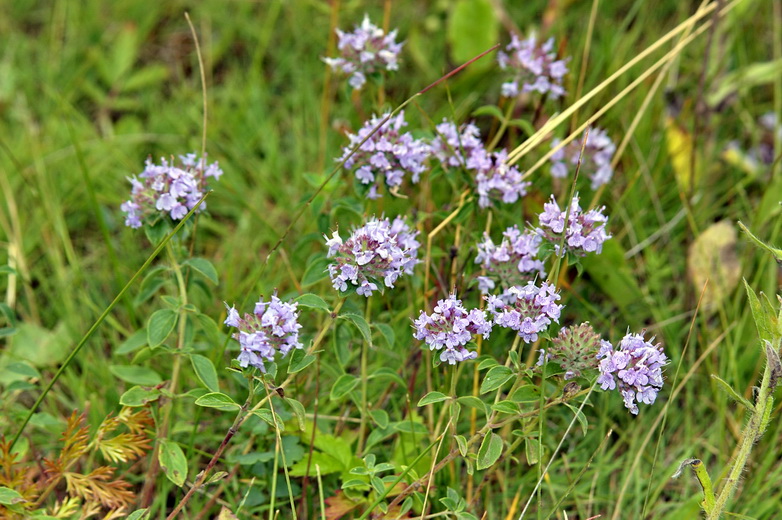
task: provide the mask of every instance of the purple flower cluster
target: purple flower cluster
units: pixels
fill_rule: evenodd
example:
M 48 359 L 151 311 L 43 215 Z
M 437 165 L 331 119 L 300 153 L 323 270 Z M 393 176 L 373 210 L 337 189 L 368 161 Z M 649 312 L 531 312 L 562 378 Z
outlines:
M 480 139 L 480 131 L 474 124 L 470 123 L 461 125 L 457 128 L 454 123 L 446 119 L 436 126 L 437 136 L 431 141 L 432 152 L 445 167 L 465 167 L 467 158 L 477 151 L 483 151 L 483 144 Z
M 477 190 L 479 197 L 479 207 L 484 208 L 489 207 L 491 199 L 498 199 L 505 203 L 514 203 L 526 194 L 531 183 L 522 180 L 522 173 L 514 166 L 509 166 L 506 162 L 508 154 L 506 150 L 490 153 L 481 148 L 474 150 L 468 159 L 467 168 L 476 171 Z
M 498 52 L 498 63 L 502 69 L 512 71 L 513 75 L 511 80 L 503 83 L 501 90 L 502 95 L 506 97 L 515 97 L 521 92 L 529 92 L 536 91 L 542 94 L 548 93 L 553 99 L 561 97 L 566 92 L 562 86 L 562 79 L 568 71 L 566 64 L 568 60 L 557 60 L 557 54 L 554 48 L 554 38 L 550 39 L 543 44 L 539 46 L 534 35 L 525 40 L 520 40 L 516 35 L 512 35 L 511 42 L 506 46 L 505 51 Z
M 337 58 L 323 58 L 324 62 L 334 70 L 350 75 L 349 83 L 352 88 L 358 90 L 365 84 L 367 76 L 383 70 L 393 71 L 398 69 L 398 55 L 403 44 L 395 42 L 396 29 L 387 34 L 380 28 L 371 23 L 366 14 L 361 24 L 355 27 L 355 31 L 347 33 L 337 29 L 338 40 L 338 46 L 341 56 Z
M 404 118 L 404 111 L 400 113 L 386 121 L 380 129 L 361 145 L 354 155 L 350 156 L 351 149 L 366 138 L 378 124 L 388 117 L 388 112 L 380 117 L 374 117 L 365 123 L 357 134 L 348 134 L 350 144 L 343 149 L 343 154 L 337 161 L 345 161 L 345 167 L 349 169 L 359 165 L 355 172 L 356 177 L 362 184 L 370 186 L 366 198 L 376 199 L 380 197 L 378 190 L 381 180 L 390 189 L 396 189 L 401 185 L 406 175 L 410 174 L 412 183 L 417 183 L 421 174 L 425 169 L 425 162 L 431 152 L 430 147 L 422 140 L 417 140 L 408 132 L 401 131 L 407 124 Z
M 237 359 L 242 367 L 253 366 L 265 373 L 264 361 L 274 362 L 275 355 L 278 351 L 284 356 L 293 348 L 301 349 L 302 345 L 298 340 L 298 332 L 301 327 L 298 321 L 297 303 L 289 303 L 283 302 L 274 294 L 270 302 L 266 302 L 262 299 L 256 303 L 253 314 L 247 313 L 242 318 L 234 307 L 228 307 L 228 315 L 224 323 L 239 330 L 231 336 L 240 342 L 241 351 Z
M 479 264 L 491 275 L 498 278 L 503 287 L 522 285 L 538 274 L 544 274 L 543 262 L 536 258 L 543 238 L 534 231 L 522 231 L 515 225 L 503 231 L 503 238 L 500 244 L 496 245 L 488 234 L 484 234 L 484 241 L 477 244 L 478 253 L 474 262 Z M 484 294 L 494 289 L 495 283 L 493 279 L 485 276 L 478 277 L 479 288 Z
M 582 372 L 599 368 L 597 354 L 604 348 L 611 348 L 610 343 L 601 339 L 588 322 L 577 325 L 566 327 L 560 330 L 558 336 L 552 339 L 549 350 L 540 349 L 540 356 L 537 364 L 542 365 L 545 359 L 559 364 L 565 371 L 564 379 L 569 380 L 581 376 Z
M 646 342 L 643 332 L 639 334 L 628 333 L 621 341 L 616 351 L 609 342 L 603 342 L 598 354 L 600 375 L 597 380 L 603 390 L 609 390 L 618 389 L 623 396 L 625 407 L 629 409 L 631 413 L 637 415 L 639 411 L 637 403 L 653 404 L 659 391 L 662 387 L 663 381 L 662 369 L 669 362 L 660 344 L 652 345 L 653 338 Z
M 412 274 L 413 268 L 419 261 L 417 257 L 420 244 L 416 239 L 419 231 L 411 229 L 401 217 L 397 217 L 392 223 L 387 219 L 371 219 L 363 226 L 355 230 L 347 241 L 343 241 L 336 230 L 330 239 L 324 235 L 328 249 L 328 257 L 335 259 L 328 269 L 334 288 L 340 291 L 347 291 L 349 283 L 357 287 L 356 292 L 368 297 L 379 288 L 376 282 L 381 282 L 387 287 L 393 288 L 396 281 L 402 274 Z
M 550 202 L 544 204 L 544 212 L 539 215 L 540 228 L 536 231 L 555 245 L 555 253 L 561 254 L 559 243 L 563 233 L 565 233 L 564 250 L 582 256 L 594 252 L 599 254 L 602 250 L 602 244 L 612 236 L 606 233 L 605 228 L 608 218 L 601 212 L 606 208 L 602 207 L 584 212 L 580 209 L 578 194 L 573 197 L 566 227 L 565 222 L 567 208 L 561 210 L 553 196 Z
M 473 334 L 481 334 L 484 338 L 488 338 L 492 329 L 492 323 L 486 320 L 486 312 L 476 308 L 468 312 L 454 294 L 450 294 L 447 299 L 439 300 L 432 314 L 428 315 L 423 311 L 414 323 L 415 327 L 414 338 L 425 341 L 429 346 L 431 350 L 442 350 L 440 360 L 450 364 L 476 358 L 478 353 L 470 351 L 463 347 L 470 341 Z
M 588 133 L 584 147 L 583 157 L 581 156 L 582 140 L 575 140 L 554 153 L 551 157 L 552 164 L 551 169 L 551 175 L 556 178 L 565 178 L 568 173 L 568 163 L 575 167 L 581 158 L 581 172 L 585 173 L 591 180 L 591 189 L 595 190 L 599 187 L 608 183 L 613 175 L 613 168 L 611 163 L 616 147 L 604 129 L 595 128 Z M 562 140 L 555 138 L 552 142 L 552 148 L 556 147 Z
M 490 295 L 485 297 L 489 310 L 493 314 L 495 324 L 504 327 L 517 331 L 519 336 L 527 343 L 535 342 L 538 338 L 538 334 L 546 330 L 552 321 L 558 323 L 563 305 L 557 304 L 560 296 L 555 287 L 547 282 L 543 282 L 539 288 L 533 281 L 524 286 L 512 286 L 500 296 Z
M 207 167 L 205 156 L 198 161 L 196 154 L 179 155 L 178 163 L 161 158 L 161 165 L 154 164 L 151 159 L 147 158 L 145 170 L 137 177 L 129 177 L 132 187 L 131 198 L 120 205 L 120 209 L 126 214 L 125 225 L 133 228 L 140 228 L 144 220 L 165 212 L 174 220 L 180 220 L 195 206 L 204 194 L 208 176 L 218 180 L 223 173 L 216 161 Z M 205 209 L 205 202 L 199 208 L 199 212 Z

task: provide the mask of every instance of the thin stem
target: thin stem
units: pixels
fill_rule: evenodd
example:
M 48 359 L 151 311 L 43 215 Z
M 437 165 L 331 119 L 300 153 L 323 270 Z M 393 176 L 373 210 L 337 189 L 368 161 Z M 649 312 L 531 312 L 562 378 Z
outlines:
M 368 349 L 372 346 L 370 333 L 370 338 L 366 341 L 362 342 L 361 361 L 361 418 L 358 443 L 358 453 L 363 454 L 365 440 L 367 427 L 368 405 Z M 365 316 L 365 320 L 369 325 L 371 313 L 371 297 L 367 297 L 366 301 Z

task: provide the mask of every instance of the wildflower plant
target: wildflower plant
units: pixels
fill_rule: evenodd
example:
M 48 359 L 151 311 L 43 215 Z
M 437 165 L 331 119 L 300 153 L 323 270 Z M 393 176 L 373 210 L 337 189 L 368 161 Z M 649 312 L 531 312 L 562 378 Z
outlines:
M 585 140 L 575 140 L 555 152 L 551 157 L 551 175 L 556 178 L 566 178 L 570 170 L 575 170 L 576 166 L 581 162 L 580 175 L 585 175 L 591 180 L 591 189 L 595 190 L 609 182 L 613 176 L 612 159 L 617 148 L 604 129 L 595 128 L 589 131 Z M 559 145 L 560 139 L 554 138 L 551 143 L 552 149 Z
M 493 316 L 493 320 L 496 325 L 514 330 L 527 343 L 537 342 L 539 334 L 544 333 L 552 322 L 558 324 L 563 305 L 556 303 L 560 298 L 560 294 L 553 285 L 543 281 L 539 286 L 535 282 L 531 281 L 523 286 L 513 286 L 499 296 L 491 295 L 485 296 L 489 311 Z
M 399 66 L 398 59 L 403 43 L 396 43 L 396 29 L 387 34 L 382 29 L 371 23 L 369 18 L 366 14 L 361 24 L 356 26 L 353 32 L 346 32 L 336 29 L 338 37 L 338 49 L 341 55 L 335 58 L 323 58 L 324 62 L 334 70 L 350 76 L 349 85 L 355 90 L 360 90 L 366 82 L 367 78 L 378 74 L 382 71 L 396 71 Z
M 162 158 L 160 164 L 153 163 L 151 158 L 147 159 L 145 169 L 137 176 L 127 178 L 132 185 L 131 198 L 121 204 L 121 210 L 126 214 L 125 225 L 132 228 L 139 228 L 145 223 L 153 223 L 162 216 L 167 216 L 174 220 L 180 220 L 196 205 L 206 192 L 208 179 L 219 180 L 223 173 L 217 162 L 207 165 L 206 156 L 199 159 L 195 153 L 178 156 L 178 160 Z M 198 207 L 199 212 L 206 209 L 205 202 Z
M 397 217 L 392 221 L 386 218 L 381 219 L 371 218 L 362 226 L 354 231 L 347 240 L 343 241 L 338 232 L 334 231 L 331 238 L 324 236 L 328 250 L 327 256 L 333 259 L 328 270 L 334 288 L 341 292 L 347 292 L 349 287 L 354 287 L 357 293 L 368 297 L 382 287 L 392 288 L 401 275 L 412 275 L 414 266 L 419 262 L 417 257 L 420 244 L 417 240 L 418 231 L 410 228 L 403 218 Z
M 488 338 L 492 330 L 492 322 L 486 319 L 486 312 L 478 308 L 467 311 L 462 302 L 452 293 L 448 298 L 439 300 L 431 315 L 422 311 L 414 324 L 414 337 L 425 342 L 431 350 L 441 350 L 440 361 L 453 365 L 458 362 L 476 358 L 478 354 L 474 351 L 469 351 L 465 347 L 474 334 L 482 335 L 484 339 Z
M 588 322 L 573 326 L 563 327 L 557 336 L 551 339 L 549 349 L 540 349 L 540 356 L 537 364 L 542 365 L 544 361 L 556 363 L 565 371 L 564 380 L 570 380 L 580 377 L 586 372 L 597 370 L 599 362 L 598 354 L 611 346 L 607 341 L 601 339 Z
M 268 302 L 261 299 L 256 303 L 253 313 L 247 313 L 242 317 L 234 307 L 228 308 L 227 304 L 228 313 L 224 323 L 238 330 L 232 337 L 240 343 L 240 353 L 237 359 L 242 369 L 251 366 L 257 368 L 262 372 L 266 372 L 265 362 L 274 362 L 278 354 L 283 358 L 293 349 L 301 349 L 302 345 L 299 341 L 299 331 L 302 327 L 298 322 L 297 302 L 291 303 L 281 301 L 275 293 Z
M 537 38 L 533 35 L 523 40 L 513 33 L 510 42 L 503 51 L 498 52 L 498 62 L 501 69 L 509 73 L 510 79 L 502 84 L 501 94 L 505 97 L 517 97 L 520 93 L 535 92 L 549 95 L 553 100 L 565 95 L 565 90 L 562 84 L 562 79 L 568 71 L 566 59 L 557 59 L 557 54 L 554 48 L 554 39 L 550 38 L 544 44 L 539 44 Z
M 539 275 L 544 275 L 544 263 L 537 257 L 543 240 L 539 234 L 531 230 L 522 231 L 515 225 L 506 229 L 503 233 L 503 239 L 499 244 L 495 244 L 488 234 L 484 234 L 484 240 L 477 245 L 478 253 L 475 259 L 475 264 L 480 264 L 489 276 L 478 276 L 479 287 L 482 293 L 487 293 L 495 288 L 495 278 L 505 290 L 514 285 L 522 285 Z
M 578 193 L 571 200 L 570 208 L 561 209 L 552 195 L 550 201 L 544 204 L 544 210 L 539 216 L 539 226 L 536 231 L 554 246 L 555 253 L 560 256 L 570 253 L 576 256 L 584 256 L 589 253 L 600 253 L 604 242 L 612 237 L 605 230 L 608 217 L 603 214 L 604 206 L 584 212 L 580 207 Z M 564 238 L 562 250 L 559 244 Z
M 502 150 L 490 153 L 481 147 L 473 150 L 467 161 L 467 168 L 475 172 L 475 182 L 479 206 L 484 209 L 489 207 L 493 201 L 498 200 L 505 204 L 515 203 L 525 195 L 531 183 L 523 180 L 522 172 L 515 166 L 507 165 L 507 150 Z
M 421 175 L 426 169 L 425 163 L 431 152 L 430 146 L 421 139 L 415 139 L 411 133 L 401 131 L 407 124 L 404 118 L 404 112 L 400 111 L 397 115 L 391 117 L 372 135 L 373 130 L 391 114 L 387 113 L 379 117 L 371 117 L 356 134 L 348 134 L 350 144 L 343 149 L 343 155 L 335 160 L 343 161 L 346 168 L 355 170 L 355 177 L 363 185 L 368 187 L 365 196 L 375 200 L 381 196 L 379 190 L 382 183 L 392 192 L 398 190 L 407 176 L 413 184 L 418 183 Z M 364 141 L 356 152 L 352 153 L 353 148 Z
M 609 342 L 603 342 L 597 356 L 600 361 L 599 366 L 600 375 L 597 381 L 603 390 L 612 390 L 617 389 L 623 397 L 625 406 L 633 414 L 637 415 L 639 411 L 637 403 L 653 404 L 659 391 L 663 385 L 663 367 L 668 363 L 668 359 L 663 350 L 661 344 L 653 344 L 654 338 L 644 340 L 644 333 L 636 334 L 628 332 L 615 349 Z
M 457 126 L 446 118 L 436 126 L 436 136 L 431 143 L 431 152 L 445 168 L 464 168 L 469 157 L 478 153 L 485 153 L 483 144 L 480 138 L 480 131 L 477 126 L 472 123 L 468 123 Z

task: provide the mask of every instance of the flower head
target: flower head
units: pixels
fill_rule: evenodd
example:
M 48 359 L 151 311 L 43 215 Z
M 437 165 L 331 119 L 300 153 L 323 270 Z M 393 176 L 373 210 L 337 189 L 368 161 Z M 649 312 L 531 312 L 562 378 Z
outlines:
M 543 238 L 534 231 L 522 231 L 515 225 L 503 231 L 503 238 L 500 244 L 496 245 L 486 233 L 483 241 L 477 245 L 478 253 L 474 262 L 480 264 L 489 274 L 498 279 L 504 287 L 523 284 L 535 277 L 535 275 L 544 273 L 542 261 L 536 258 Z M 494 288 L 494 282 L 489 283 L 479 280 L 479 288 L 485 293 Z
M 363 226 L 355 230 L 344 243 L 338 233 L 334 232 L 332 238 L 325 237 L 329 248 L 328 257 L 333 258 L 333 262 L 329 265 L 328 269 L 334 288 L 340 291 L 346 291 L 349 283 L 357 287 L 356 293 L 369 297 L 378 287 L 378 283 L 393 289 L 395 281 L 403 274 L 412 274 L 414 266 L 419 262 L 417 255 L 420 244 L 416 239 L 419 231 L 411 229 L 401 217 L 397 217 L 392 223 L 387 219 L 371 219 Z
M 517 331 L 519 336 L 528 344 L 537 341 L 539 333 L 545 331 L 552 322 L 558 323 L 563 305 L 557 304 L 560 296 L 555 287 L 547 282 L 543 282 L 540 287 L 531 281 L 526 286 L 513 286 L 500 296 L 491 295 L 484 297 L 487 301 L 489 310 L 492 314 L 496 325 Z
M 595 128 L 588 133 L 584 144 L 581 140 L 575 140 L 557 151 L 551 157 L 551 173 L 553 177 L 560 178 L 566 177 L 569 169 L 568 163 L 574 168 L 581 159 L 580 172 L 585 174 L 591 179 L 591 189 L 595 190 L 602 185 L 607 184 L 613 176 L 613 169 L 611 163 L 616 147 L 604 129 Z M 555 138 L 552 142 L 552 148 L 556 147 L 562 140 Z M 584 147 L 583 157 L 581 153 L 583 143 Z
M 662 369 L 668 363 L 668 359 L 663 350 L 661 344 L 653 345 L 654 337 L 647 342 L 644 338 L 644 331 L 640 334 L 627 333 L 616 350 L 609 342 L 604 342 L 598 354 L 600 375 L 597 381 L 604 391 L 618 389 L 623 396 L 625 407 L 629 409 L 631 413 L 637 415 L 639 411 L 637 403 L 653 404 L 659 391 L 663 385 L 663 378 Z
M 597 354 L 606 344 L 610 347 L 609 343 L 601 339 L 599 335 L 595 332 L 589 323 L 585 323 L 561 329 L 558 336 L 552 339 L 550 348 L 546 350 L 540 349 L 541 355 L 537 364 L 542 366 L 544 357 L 560 365 L 565 371 L 565 380 L 573 379 L 581 376 L 583 371 L 597 369 L 598 363 Z
M 557 54 L 554 48 L 554 41 L 553 37 L 540 46 L 534 35 L 525 40 L 520 40 L 516 35 L 512 35 L 511 42 L 506 46 L 505 51 L 498 52 L 498 63 L 503 70 L 509 70 L 512 74 L 511 79 L 502 85 L 502 96 L 511 97 L 517 96 L 521 92 L 529 92 L 536 91 L 542 94 L 548 93 L 553 99 L 561 97 L 566 92 L 562 86 L 562 79 L 568 71 L 566 64 L 567 60 L 557 60 Z
M 463 347 L 471 340 L 473 334 L 480 334 L 487 339 L 492 329 L 491 321 L 487 321 L 485 311 L 478 309 L 466 310 L 461 302 L 452 292 L 448 298 L 439 300 L 432 314 L 427 315 L 423 310 L 414 324 L 415 328 L 414 337 L 427 343 L 431 350 L 442 350 L 440 360 L 452 365 L 457 362 L 476 358 L 478 354 Z
M 227 305 L 228 315 L 224 323 L 239 330 L 231 336 L 240 342 L 241 351 L 237 359 L 242 367 L 253 366 L 265 373 L 265 361 L 273 362 L 278 351 L 283 357 L 293 348 L 301 349 L 302 345 L 298 340 L 298 332 L 301 327 L 298 321 L 297 303 L 287 303 L 280 300 L 275 293 L 270 302 L 265 302 L 262 298 L 256 305 L 253 313 L 246 313 L 242 318 L 236 309 Z
M 348 134 L 350 142 L 343 150 L 343 154 L 337 161 L 345 161 L 345 167 L 349 169 L 356 167 L 355 176 L 362 184 L 370 186 L 366 198 L 379 198 L 378 188 L 381 182 L 391 189 L 396 189 L 402 184 L 406 175 L 410 175 L 412 183 L 417 183 L 425 167 L 424 163 L 432 149 L 422 140 L 417 140 L 408 132 L 401 132 L 407 124 L 404 118 L 404 111 L 400 113 L 386 121 L 380 129 L 361 145 L 354 155 L 350 155 L 352 148 L 363 141 L 389 114 L 387 113 L 380 117 L 374 117 L 365 123 L 357 134 Z
M 561 209 L 552 195 L 550 202 L 544 204 L 544 212 L 539 215 L 540 226 L 536 232 L 554 244 L 556 253 L 560 255 L 564 253 L 560 248 L 559 244 L 563 234 L 565 235 L 564 250 L 582 256 L 593 252 L 599 254 L 602 250 L 602 244 L 612 236 L 606 233 L 605 228 L 608 218 L 602 212 L 606 208 L 602 207 L 584 212 L 580 209 L 578 194 L 573 197 L 570 205 L 567 226 L 565 220 L 569 208 Z
M 484 208 L 489 206 L 492 199 L 498 199 L 505 203 L 514 203 L 526 194 L 531 183 L 522 180 L 522 173 L 514 166 L 509 166 L 506 162 L 508 154 L 506 150 L 490 153 L 481 147 L 473 150 L 467 162 L 467 168 L 476 171 L 475 180 L 477 184 L 477 190 L 479 197 L 479 207 Z
M 476 150 L 483 150 L 483 145 L 480 139 L 480 130 L 472 123 L 465 124 L 458 126 L 444 118 L 442 123 L 436 126 L 437 135 L 431 142 L 432 152 L 445 167 L 465 167 L 467 159 Z
M 216 162 L 207 166 L 205 156 L 196 162 L 196 153 L 179 156 L 179 161 L 161 159 L 161 164 L 154 164 L 151 159 L 147 158 L 145 170 L 136 177 L 128 178 L 132 186 L 131 197 L 119 207 L 126 214 L 125 225 L 134 228 L 140 228 L 145 220 L 151 220 L 161 214 L 166 214 L 174 220 L 181 220 L 198 202 L 205 192 L 208 176 L 218 180 L 223 173 Z M 197 211 L 205 210 L 206 205 L 203 202 Z
M 387 34 L 380 28 L 371 23 L 366 14 L 361 24 L 356 26 L 354 32 L 344 32 L 338 29 L 336 30 L 338 37 L 338 46 L 341 56 L 336 58 L 322 58 L 334 71 L 340 71 L 350 76 L 349 84 L 353 89 L 358 90 L 365 84 L 367 76 L 377 73 L 383 70 L 393 71 L 398 69 L 398 56 L 403 44 L 395 42 L 397 30 L 394 30 Z

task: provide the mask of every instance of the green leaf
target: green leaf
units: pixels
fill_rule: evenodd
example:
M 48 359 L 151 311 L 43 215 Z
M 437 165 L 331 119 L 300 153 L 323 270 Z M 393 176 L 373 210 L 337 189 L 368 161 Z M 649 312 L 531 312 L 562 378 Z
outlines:
M 323 311 L 330 312 L 330 308 L 322 298 L 314 294 L 310 293 L 307 293 L 295 298 L 294 302 L 297 302 L 301 307 L 305 307 L 323 310 Z
M 474 110 L 471 115 L 475 117 L 486 115 L 491 116 L 499 120 L 503 120 L 505 116 L 499 107 L 495 105 L 484 105 Z
M 455 438 L 460 453 L 462 457 L 466 457 L 468 453 L 468 447 L 467 442 L 464 436 L 460 435 L 456 435 Z
M 763 307 L 755 292 L 744 278 L 744 283 L 752 313 L 760 339 L 769 341 L 773 338 L 775 333 L 774 328 L 772 325 L 773 316 L 769 316 Z
M 273 414 L 271 410 L 267 408 L 262 408 L 251 413 L 258 417 L 270 426 L 280 431 L 284 431 L 285 428 L 284 423 L 277 413 Z
M 728 395 L 730 397 L 747 408 L 747 409 L 754 412 L 754 406 L 746 399 L 742 396 L 735 390 L 725 381 L 716 375 L 711 373 L 711 376 Z
M 369 413 L 373 421 L 380 428 L 384 429 L 388 427 L 389 421 L 389 417 L 388 413 L 384 410 L 371 410 Z
M 480 410 L 486 415 L 488 415 L 488 406 L 483 401 L 478 398 L 474 396 L 463 396 L 458 398 L 457 397 L 457 402 L 463 405 Z
M 537 387 L 530 385 L 524 385 L 514 390 L 509 397 L 510 400 L 517 403 L 534 402 L 538 402 L 540 398 L 540 393 Z
M 160 390 L 156 388 L 144 388 L 140 386 L 133 386 L 119 397 L 119 403 L 124 406 L 133 407 L 138 407 L 143 406 L 160 398 L 161 394 Z
M 354 376 L 347 374 L 343 374 L 336 380 L 331 389 L 330 394 L 330 400 L 340 400 L 351 392 L 359 383 L 359 379 Z
M 161 467 L 171 482 L 180 487 L 184 484 L 188 471 L 186 458 L 179 444 L 163 438 L 160 443 L 158 458 Z
M 18 492 L 12 489 L 5 487 L 0 487 L 0 504 L 7 505 L 12 505 L 27 501 Z
M 219 282 L 217 270 L 210 261 L 203 258 L 190 258 L 182 263 L 183 266 L 188 266 L 215 284 Z
M 208 393 L 202 396 L 195 401 L 196 405 L 204 407 L 215 408 L 224 411 L 232 411 L 240 409 L 242 407 L 237 403 L 228 395 L 218 392 L 211 392 L 213 393 Z
M 531 438 L 527 438 L 525 441 L 525 451 L 527 460 L 530 465 L 536 465 L 539 461 L 539 450 L 540 444 L 538 440 Z
M 452 60 L 457 63 L 464 63 L 488 49 L 498 41 L 499 23 L 490 0 L 458 0 L 455 4 L 448 21 L 447 34 Z M 493 65 L 492 57 L 487 57 L 474 63 L 470 68 L 484 69 Z
M 166 66 L 159 64 L 151 64 L 133 73 L 123 84 L 123 90 L 127 92 L 138 90 L 148 87 L 152 87 L 166 79 L 169 72 Z
M 308 263 L 302 278 L 301 284 L 304 288 L 312 285 L 327 277 L 328 275 L 327 270 L 330 260 L 320 253 L 312 256 Z
M 16 374 L 21 375 L 27 378 L 32 378 L 41 379 L 41 374 L 37 369 L 26 362 L 12 362 L 7 365 L 4 369 L 9 372 L 12 372 Z
M 491 409 L 500 413 L 503 413 L 513 415 L 519 414 L 520 410 L 518 404 L 510 400 L 502 400 L 492 405 Z
M 390 379 L 394 381 L 401 386 L 405 387 L 407 383 L 393 370 L 386 367 L 382 367 L 372 372 L 368 377 L 368 379 L 372 379 L 376 378 L 383 379 Z
M 305 426 L 305 408 L 302 403 L 294 399 L 286 397 L 285 400 L 288 405 L 296 418 L 300 430 L 304 432 Z
M 219 383 L 216 370 L 211 360 L 202 355 L 196 354 L 192 354 L 190 357 L 193 368 L 198 378 L 206 388 L 213 392 L 219 392 Z
M 150 317 L 147 324 L 147 339 L 148 345 L 152 348 L 160 346 L 171 333 L 176 325 L 178 316 L 177 312 L 171 309 L 162 309 L 153 313 Z
M 150 368 L 130 365 L 109 365 L 109 371 L 120 379 L 135 385 L 152 386 L 159 384 L 162 380 L 159 374 Z
M 149 517 L 148 508 L 144 508 L 135 511 L 127 516 L 125 520 L 147 520 Z
M 379 331 L 384 338 L 389 348 L 393 348 L 395 344 L 395 333 L 392 327 L 386 324 L 382 323 L 378 323 L 371 326 L 375 327 Z
M 438 402 L 444 401 L 449 399 L 449 397 L 441 392 L 433 391 L 427 394 L 420 399 L 417 405 L 419 407 Z
M 344 464 L 331 455 L 317 451 L 313 451 L 310 463 L 309 457 L 305 457 L 294 464 L 289 472 L 290 476 L 295 477 L 302 477 L 308 474 L 311 476 L 316 474 L 315 466 L 319 466 L 320 474 L 323 475 L 342 472 L 346 469 Z M 309 474 L 307 471 L 309 467 Z
M 478 457 L 476 467 L 479 470 L 483 470 L 488 468 L 495 464 L 501 455 L 503 447 L 503 442 L 501 437 L 493 432 L 489 432 L 483 439 L 480 447 L 478 451 Z
M 588 428 L 588 422 L 583 412 L 576 407 L 566 402 L 562 403 L 567 406 L 575 415 L 581 427 L 583 436 L 586 436 Z
M 497 389 L 512 379 L 514 376 L 510 368 L 503 366 L 495 366 L 488 371 L 481 384 L 480 393 L 484 394 Z
M 345 319 L 352 322 L 360 332 L 364 339 L 367 343 L 371 343 L 371 333 L 370 328 L 365 319 L 361 316 L 357 314 L 351 313 L 346 313 L 339 316 L 339 319 Z
M 298 373 L 314 362 L 316 359 L 315 355 L 307 354 L 304 349 L 294 349 L 290 358 L 288 372 L 289 374 Z
M 147 344 L 147 334 L 145 330 L 139 330 L 126 339 L 114 352 L 114 355 L 124 355 L 135 351 Z

